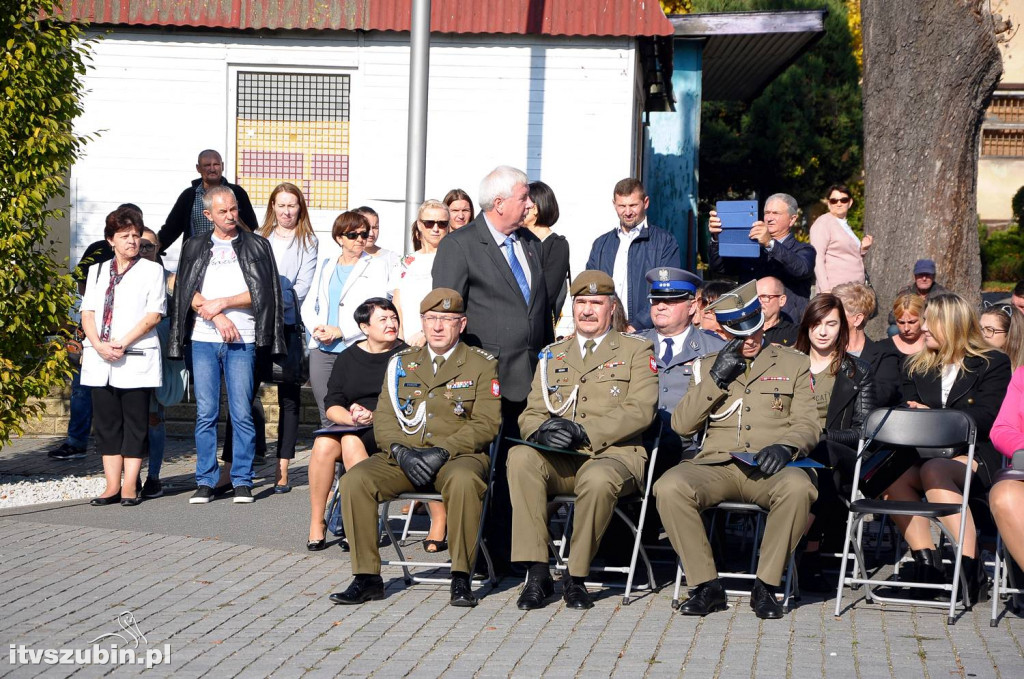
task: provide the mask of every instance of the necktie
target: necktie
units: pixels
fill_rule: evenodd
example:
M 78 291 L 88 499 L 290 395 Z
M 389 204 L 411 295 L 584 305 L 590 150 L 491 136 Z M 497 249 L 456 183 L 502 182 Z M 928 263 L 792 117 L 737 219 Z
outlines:
M 434 357 L 433 361 L 434 369 L 435 376 L 441 368 L 445 361 L 444 356 L 439 355 Z
M 664 338 L 665 349 L 662 358 L 662 362 L 667 366 L 670 362 L 674 355 L 673 348 L 673 338 Z
M 596 342 L 592 339 L 586 339 L 583 346 L 584 360 L 584 367 L 587 367 L 590 363 L 594 348 L 596 346 Z
M 510 235 L 505 240 L 503 244 L 510 267 L 514 277 L 522 293 L 527 304 L 529 304 L 530 296 L 530 288 L 523 270 L 516 256 L 514 249 L 515 238 Z

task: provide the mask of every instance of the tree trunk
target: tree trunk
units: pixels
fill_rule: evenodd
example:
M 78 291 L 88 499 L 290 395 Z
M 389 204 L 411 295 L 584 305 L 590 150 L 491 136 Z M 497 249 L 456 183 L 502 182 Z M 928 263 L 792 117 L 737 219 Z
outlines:
M 875 238 L 868 268 L 881 307 L 870 333 L 879 337 L 897 290 L 913 282 L 912 267 L 917 258 L 933 259 L 937 266 L 936 281 L 978 304 L 980 298 L 981 268 L 977 230 L 976 191 L 979 132 L 985 108 L 1003 70 L 992 18 L 985 0 L 862 0 L 864 67 L 863 97 L 864 109 L 865 230 Z

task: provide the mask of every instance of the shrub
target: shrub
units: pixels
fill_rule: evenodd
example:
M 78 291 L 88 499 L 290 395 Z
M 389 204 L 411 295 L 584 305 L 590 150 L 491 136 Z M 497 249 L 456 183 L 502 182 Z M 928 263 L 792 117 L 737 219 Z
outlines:
M 1024 222 L 1024 187 L 1021 187 L 1015 194 L 1012 199 L 1011 204 L 1012 212 L 1014 220 L 1019 229 Z

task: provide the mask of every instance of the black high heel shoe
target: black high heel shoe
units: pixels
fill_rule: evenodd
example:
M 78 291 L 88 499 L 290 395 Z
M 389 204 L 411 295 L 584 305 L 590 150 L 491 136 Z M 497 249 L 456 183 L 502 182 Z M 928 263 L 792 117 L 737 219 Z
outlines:
M 316 541 L 311 540 L 307 542 L 307 551 L 320 551 L 326 549 L 326 537 Z
M 118 503 L 121 501 L 121 494 L 119 490 L 115 495 L 107 497 L 98 497 L 94 498 L 90 501 L 90 505 L 95 506 L 106 506 Z

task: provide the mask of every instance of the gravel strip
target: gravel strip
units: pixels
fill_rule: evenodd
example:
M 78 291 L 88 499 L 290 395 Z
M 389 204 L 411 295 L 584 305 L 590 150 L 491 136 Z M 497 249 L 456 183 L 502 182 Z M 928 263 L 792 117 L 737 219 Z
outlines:
M 46 475 L 22 476 L 3 474 L 0 478 L 0 508 L 5 508 L 91 498 L 99 495 L 105 490 L 105 481 L 103 477 L 89 477 Z

